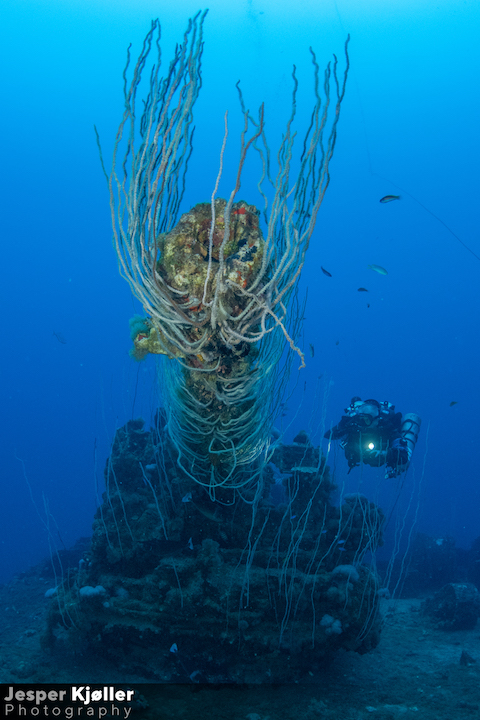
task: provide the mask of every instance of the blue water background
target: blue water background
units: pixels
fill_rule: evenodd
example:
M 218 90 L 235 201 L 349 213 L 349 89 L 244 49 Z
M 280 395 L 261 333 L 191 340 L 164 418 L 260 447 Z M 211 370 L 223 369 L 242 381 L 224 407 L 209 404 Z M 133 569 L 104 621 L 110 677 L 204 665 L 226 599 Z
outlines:
M 308 292 L 303 339 L 307 363 L 282 419 L 290 440 L 299 429 L 316 427 L 327 387 L 326 424 L 336 423 L 353 395 L 391 400 L 401 412 L 416 412 L 424 419 L 413 465 L 402 489 L 404 499 L 421 488 L 417 529 L 436 535 L 452 535 L 463 548 L 480 535 L 479 408 L 480 263 L 436 220 L 398 187 L 421 201 L 480 256 L 478 221 L 480 152 L 478 141 L 480 56 L 478 52 L 480 6 L 473 1 L 443 0 L 387 3 L 372 0 L 278 1 L 213 1 L 206 21 L 202 92 L 195 111 L 196 137 L 183 210 L 210 197 L 217 173 L 225 110 L 229 110 L 230 134 L 221 195 L 229 193 L 233 184 L 242 120 L 234 84 L 240 79 L 247 105 L 253 112 L 265 100 L 266 130 L 273 150 L 290 112 L 292 64 L 297 64 L 299 81 L 299 130 L 306 130 L 313 101 L 313 75 L 309 49 L 312 45 L 322 68 L 336 52 L 343 69 L 345 33 L 351 33 L 351 68 L 327 194 L 312 239 L 300 287 Z M 95 470 L 99 484 L 114 431 L 130 418 L 138 379 L 134 415 L 148 418 L 158 402 L 154 359 L 138 365 L 129 358 L 128 318 L 140 309 L 119 273 L 113 248 L 107 189 L 100 167 L 93 126 L 99 130 L 108 167 L 122 110 L 123 71 L 129 42 L 136 55 L 153 17 L 161 18 L 165 68 L 197 4 L 189 1 L 171 3 L 150 1 L 18 0 L 1 5 L 2 128 L 2 279 L 1 430 L 0 581 L 49 554 L 48 536 L 69 547 L 79 536 L 89 534 L 96 505 Z M 339 453 L 335 459 L 336 481 L 347 490 L 381 488 L 388 506 L 395 494 L 395 481 L 384 481 L 382 470 L 348 471 Z M 261 169 L 252 155 L 238 197 L 257 203 L 252 191 Z M 401 201 L 383 205 L 378 199 L 390 193 L 403 195 Z M 366 268 L 372 262 L 388 269 L 386 278 Z M 321 273 L 320 264 L 332 272 L 331 280 Z

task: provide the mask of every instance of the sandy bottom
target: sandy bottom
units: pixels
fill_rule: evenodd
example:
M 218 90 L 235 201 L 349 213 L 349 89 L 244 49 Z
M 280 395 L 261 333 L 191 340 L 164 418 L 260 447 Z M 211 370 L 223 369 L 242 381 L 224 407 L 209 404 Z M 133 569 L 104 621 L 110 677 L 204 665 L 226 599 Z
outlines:
M 303 684 L 275 686 L 213 686 L 199 684 L 179 685 L 144 685 L 139 689 L 149 707 L 135 707 L 130 717 L 160 720 L 174 719 L 217 720 L 312 720 L 316 719 L 355 720 L 370 718 L 378 720 L 414 719 L 419 720 L 445 720 L 480 719 L 480 624 L 472 631 L 448 632 L 432 629 L 420 611 L 421 599 L 383 600 L 384 627 L 380 643 L 376 650 L 363 656 L 348 652 L 341 652 L 327 670 L 311 674 Z M 0 682 L 5 683 L 88 683 L 131 684 L 134 688 L 147 680 L 140 676 L 127 675 L 84 652 L 52 653 L 42 651 L 39 642 L 49 601 L 43 597 L 51 583 L 31 570 L 0 589 Z M 472 662 L 460 664 L 462 650 L 472 657 Z

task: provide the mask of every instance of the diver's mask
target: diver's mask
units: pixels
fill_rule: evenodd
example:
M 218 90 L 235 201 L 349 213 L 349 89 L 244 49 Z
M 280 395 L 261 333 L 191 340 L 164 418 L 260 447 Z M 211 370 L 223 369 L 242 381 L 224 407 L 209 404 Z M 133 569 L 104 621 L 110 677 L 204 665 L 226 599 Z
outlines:
M 367 401 L 368 402 L 363 403 L 357 408 L 355 410 L 355 418 L 361 421 L 366 427 L 370 427 L 380 416 L 380 408 L 375 404 L 371 403 Z

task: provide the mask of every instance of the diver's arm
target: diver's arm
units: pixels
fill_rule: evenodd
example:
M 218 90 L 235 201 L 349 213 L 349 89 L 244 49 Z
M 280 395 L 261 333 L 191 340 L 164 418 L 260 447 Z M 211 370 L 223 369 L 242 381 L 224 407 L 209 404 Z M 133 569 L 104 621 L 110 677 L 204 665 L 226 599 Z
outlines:
M 346 436 L 348 432 L 348 425 L 350 420 L 351 419 L 343 415 L 339 423 L 324 434 L 324 438 L 328 440 L 337 440 L 342 438 Z

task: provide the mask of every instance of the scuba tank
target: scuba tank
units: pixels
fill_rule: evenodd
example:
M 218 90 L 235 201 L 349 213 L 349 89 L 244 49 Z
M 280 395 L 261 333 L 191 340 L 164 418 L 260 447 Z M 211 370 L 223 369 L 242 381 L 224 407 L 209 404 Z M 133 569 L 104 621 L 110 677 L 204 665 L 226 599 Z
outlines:
M 404 416 L 401 428 L 401 438 L 405 441 L 407 445 L 408 459 L 410 460 L 417 442 L 421 424 L 421 418 L 417 415 L 413 413 L 409 413 Z
M 421 419 L 416 413 L 409 413 L 404 416 L 400 431 L 399 437 L 394 440 L 387 455 L 387 459 L 386 478 L 392 478 L 403 472 L 407 469 L 417 442 L 421 424 Z

